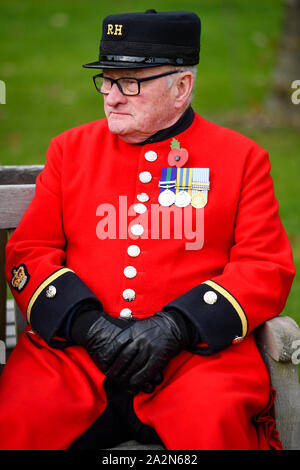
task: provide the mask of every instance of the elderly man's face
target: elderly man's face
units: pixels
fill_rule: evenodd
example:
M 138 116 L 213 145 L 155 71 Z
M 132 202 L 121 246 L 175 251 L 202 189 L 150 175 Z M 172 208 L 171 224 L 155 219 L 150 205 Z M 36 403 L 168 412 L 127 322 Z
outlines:
M 163 77 L 153 80 L 141 83 L 140 94 L 136 96 L 126 96 L 121 93 L 116 84 L 113 85 L 108 95 L 104 95 L 104 108 L 108 123 L 109 128 L 113 133 L 117 134 L 125 141 L 131 143 L 137 143 L 146 139 L 160 130 L 171 126 L 178 118 L 178 110 L 175 105 L 176 95 L 172 87 L 168 87 L 167 77 Z M 117 69 L 113 70 L 109 69 L 103 71 L 105 77 L 109 77 L 115 79 L 123 77 L 132 77 L 141 78 L 166 72 L 171 69 L 166 66 L 141 69 Z M 179 75 L 176 74 L 169 77 L 176 77 Z

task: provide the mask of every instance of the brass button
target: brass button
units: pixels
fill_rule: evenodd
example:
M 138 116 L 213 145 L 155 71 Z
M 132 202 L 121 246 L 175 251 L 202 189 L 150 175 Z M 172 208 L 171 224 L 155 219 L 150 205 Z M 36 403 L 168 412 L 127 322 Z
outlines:
M 148 183 L 152 180 L 152 176 L 150 172 L 148 171 L 144 171 L 139 174 L 139 178 L 142 183 Z
M 134 204 L 134 209 L 136 213 L 141 214 L 145 213 L 147 211 L 147 207 L 142 203 L 136 203 L 138 204 Z
M 55 297 L 57 292 L 55 286 L 51 285 L 49 286 L 48 287 L 46 291 L 46 297 L 49 298 L 53 298 Z
M 124 299 L 125 300 L 129 302 L 134 300 L 135 299 L 135 295 L 136 295 L 134 290 L 132 289 L 125 289 L 122 294 Z
M 126 268 L 125 266 L 124 273 L 125 277 L 130 279 L 135 277 L 137 275 L 137 271 L 135 267 L 131 266 L 127 266 Z
M 158 157 L 156 152 L 150 150 L 146 152 L 144 156 L 147 161 L 152 162 L 156 161 L 156 160 Z
M 132 318 L 132 312 L 129 308 L 125 308 L 121 310 L 120 315 L 121 318 Z
M 217 295 L 214 291 L 208 291 L 204 294 L 203 298 L 205 303 L 212 305 L 216 303 L 217 301 L 218 296 Z
M 140 224 L 136 224 L 132 225 L 130 229 L 132 234 L 136 236 L 140 236 L 141 235 L 144 233 L 144 227 Z
M 147 202 L 150 198 L 148 194 L 146 193 L 141 193 L 137 195 L 137 198 L 139 202 Z
M 127 250 L 128 255 L 131 257 L 135 257 L 139 256 L 141 250 L 140 250 L 139 246 L 135 245 L 130 245 Z

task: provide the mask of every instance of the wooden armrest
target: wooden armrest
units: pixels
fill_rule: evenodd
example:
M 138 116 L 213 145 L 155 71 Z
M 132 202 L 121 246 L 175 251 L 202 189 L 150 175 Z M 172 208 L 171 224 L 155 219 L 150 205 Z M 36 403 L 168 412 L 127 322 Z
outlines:
M 300 392 L 298 366 L 300 359 L 300 329 L 295 321 L 291 318 L 287 316 L 278 316 L 266 322 L 258 328 L 255 334 L 257 343 L 263 358 L 269 371 L 271 383 L 277 394 L 274 409 L 277 430 L 285 450 L 300 450 Z
M 295 363 L 297 356 L 297 348 L 299 352 L 298 357 L 300 362 L 300 329 L 296 322 L 291 318 L 287 316 L 279 316 L 267 321 L 257 329 L 256 336 L 257 343 L 264 357 L 266 353 L 274 360 L 278 362 L 290 362 Z

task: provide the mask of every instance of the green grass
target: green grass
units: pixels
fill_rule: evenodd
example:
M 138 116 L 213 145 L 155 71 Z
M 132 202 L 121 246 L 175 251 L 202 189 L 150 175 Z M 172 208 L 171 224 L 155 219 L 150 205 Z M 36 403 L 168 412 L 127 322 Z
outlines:
M 149 8 L 149 2 L 128 0 L 122 2 L 114 0 L 106 4 L 95 0 L 78 1 L 74 0 L 45 0 L 41 2 L 34 0 L 10 0 L 1 5 L 0 22 L 0 78 L 6 82 L 7 105 L 0 105 L 0 164 L 37 163 L 44 162 L 46 149 L 51 138 L 66 129 L 82 123 L 103 117 L 102 100 L 96 93 L 91 78 L 94 72 L 84 69 L 81 64 L 97 59 L 102 18 L 107 14 L 123 11 L 142 11 Z M 242 0 L 221 0 L 185 1 L 154 0 L 150 6 L 160 11 L 189 9 L 198 13 L 202 20 L 201 58 L 195 95 L 195 107 L 202 115 L 217 111 L 256 109 L 260 104 L 267 89 L 273 62 L 281 13 L 281 0 L 253 0 L 249 2 Z
M 162 11 L 185 9 L 195 11 L 202 18 L 201 59 L 199 64 L 194 103 L 194 108 L 205 117 L 226 125 L 228 112 L 243 116 L 261 110 L 269 89 L 278 41 L 282 14 L 282 0 L 192 0 L 154 0 L 150 3 L 143 0 L 113 0 L 109 2 L 69 0 L 11 0 L 2 3 L 0 9 L 0 80 L 5 80 L 7 92 L 7 105 L 0 105 L 0 165 L 44 163 L 46 150 L 52 137 L 68 128 L 103 117 L 102 100 L 96 93 L 91 79 L 93 72 L 82 68 L 82 64 L 97 59 L 102 19 L 106 14 L 145 10 L 150 7 Z M 280 204 L 280 213 L 292 245 L 297 271 L 300 266 L 300 227 L 299 208 L 300 192 L 298 182 L 300 171 L 300 161 L 298 151 L 300 144 L 299 130 L 288 128 L 265 128 L 240 126 L 232 126 L 257 141 L 270 152 L 276 195 Z M 289 314 L 300 323 L 300 279 L 297 273 L 284 313 Z
M 300 218 L 299 203 L 300 197 L 299 182 L 300 166 L 299 151 L 300 145 L 299 130 L 286 129 L 258 130 L 254 131 L 244 130 L 247 135 L 252 138 L 269 151 L 272 168 L 271 173 L 273 178 L 275 189 L 275 194 L 279 203 L 279 212 L 283 223 L 292 246 L 295 265 L 296 267 L 296 274 L 286 306 L 282 313 L 291 316 L 300 326 L 300 278 L 299 274 L 300 270 Z

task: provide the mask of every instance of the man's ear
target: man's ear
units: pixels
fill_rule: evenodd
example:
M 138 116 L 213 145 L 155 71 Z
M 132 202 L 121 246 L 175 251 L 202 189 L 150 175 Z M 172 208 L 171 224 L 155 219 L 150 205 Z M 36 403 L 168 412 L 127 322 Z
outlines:
M 174 84 L 175 102 L 174 104 L 176 108 L 178 108 L 182 107 L 184 103 L 188 100 L 192 92 L 193 87 L 194 83 L 194 77 L 192 73 L 188 71 L 181 74 L 180 75 L 176 80 Z

